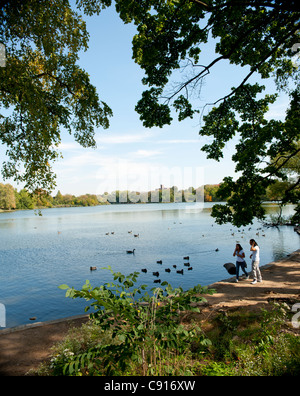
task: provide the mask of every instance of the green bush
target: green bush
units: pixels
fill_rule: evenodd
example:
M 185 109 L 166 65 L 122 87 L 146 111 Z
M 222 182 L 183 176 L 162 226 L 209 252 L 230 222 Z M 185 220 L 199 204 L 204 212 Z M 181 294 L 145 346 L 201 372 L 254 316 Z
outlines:
M 93 289 L 88 280 L 80 291 L 64 285 L 60 287 L 67 290 L 66 295 L 72 298 L 84 298 L 89 303 L 86 310 L 93 308 L 90 322 L 79 329 L 74 329 L 64 341 L 56 346 L 49 366 L 41 369 L 40 374 L 61 375 L 120 375 L 202 376 L 300 376 L 300 339 L 290 326 L 290 307 L 285 304 L 275 304 L 259 311 L 250 311 L 245 308 L 223 311 L 200 328 L 200 320 L 194 312 L 198 312 L 197 303 L 204 301 L 203 294 L 214 292 L 198 285 L 184 293 L 181 288 L 174 289 L 165 282 L 158 288 L 153 288 L 149 295 L 145 290 L 147 286 L 134 287 L 139 273 L 133 273 L 126 277 L 120 273 L 114 273 L 109 267 L 115 281 Z M 199 322 L 191 322 L 186 319 L 191 317 Z
M 86 311 L 93 307 L 94 311 L 90 316 L 103 332 L 110 332 L 111 338 L 105 343 L 101 343 L 80 354 L 68 355 L 68 362 L 63 361 L 64 365 L 63 374 L 68 375 L 86 374 L 91 375 L 103 374 L 108 375 L 121 375 L 134 367 L 143 375 L 163 375 L 161 361 L 165 359 L 178 360 L 178 356 L 183 356 L 193 342 L 205 348 L 210 345 L 210 341 L 204 336 L 199 326 L 195 325 L 188 328 L 181 323 L 180 318 L 182 313 L 188 311 L 199 312 L 196 304 L 204 301 L 203 294 L 210 294 L 214 292 L 198 285 L 184 293 L 181 287 L 173 289 L 167 282 L 163 282 L 159 288 L 153 288 L 150 296 L 146 290 L 146 285 L 135 287 L 139 272 L 134 272 L 127 276 L 120 273 L 115 273 L 108 267 L 111 272 L 116 283 L 107 283 L 102 286 L 93 288 L 88 280 L 80 291 L 61 284 L 60 289 L 67 289 L 66 296 L 72 298 L 84 298 L 89 302 Z

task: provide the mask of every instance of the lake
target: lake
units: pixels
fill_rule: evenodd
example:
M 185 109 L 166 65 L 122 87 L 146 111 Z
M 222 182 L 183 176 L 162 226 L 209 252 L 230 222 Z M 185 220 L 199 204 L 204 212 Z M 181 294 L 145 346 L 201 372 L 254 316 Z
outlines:
M 38 321 L 52 320 L 84 313 L 85 301 L 66 299 L 64 291 L 57 288 L 64 283 L 80 289 L 88 278 L 93 286 L 98 286 L 111 280 L 110 272 L 101 268 L 108 266 L 127 275 L 135 270 L 141 272 L 138 282 L 153 287 L 156 277 L 151 273 L 159 271 L 161 281 L 167 281 L 174 287 L 180 286 L 185 290 L 198 284 L 207 285 L 229 277 L 222 265 L 227 262 L 234 262 L 233 253 L 237 240 L 244 247 L 249 269 L 250 265 L 249 239 L 255 238 L 261 249 L 261 265 L 279 259 L 300 248 L 300 239 L 293 227 L 265 228 L 258 222 L 239 230 L 231 225 L 218 226 L 210 216 L 212 204 L 186 203 L 158 204 L 135 204 L 114 205 L 80 208 L 57 208 L 42 210 L 42 216 L 38 216 L 34 211 L 20 211 L 8 213 L 0 213 L 0 306 L 5 307 L 6 313 L 6 327 L 10 327 L 30 323 L 29 317 L 36 317 Z M 189 256 L 192 270 L 188 271 L 184 264 L 183 256 Z M 267 205 L 270 213 L 276 211 L 275 205 Z M 285 210 L 286 215 L 294 213 L 290 205 Z M 135 254 L 126 254 L 126 250 L 134 250 Z M 179 269 L 184 269 L 184 275 L 176 273 Z M 91 266 L 97 267 L 96 271 L 90 271 Z M 147 273 L 143 273 L 140 269 L 147 269 Z M 170 274 L 164 271 L 171 268 Z

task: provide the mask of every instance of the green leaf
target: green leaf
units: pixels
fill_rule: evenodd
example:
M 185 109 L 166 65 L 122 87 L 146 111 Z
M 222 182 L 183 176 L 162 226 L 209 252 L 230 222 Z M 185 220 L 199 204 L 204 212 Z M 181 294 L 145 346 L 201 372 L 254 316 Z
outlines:
M 64 290 L 69 289 L 69 286 L 65 284 L 61 284 L 63 285 L 58 286 L 59 289 Z

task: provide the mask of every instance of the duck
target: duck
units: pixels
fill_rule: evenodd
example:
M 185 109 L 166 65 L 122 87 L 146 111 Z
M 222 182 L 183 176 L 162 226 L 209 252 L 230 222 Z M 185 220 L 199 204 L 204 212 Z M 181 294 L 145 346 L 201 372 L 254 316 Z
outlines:
M 219 250 L 219 248 L 215 249 L 216 252 L 220 251 Z
M 131 250 L 127 250 L 126 253 L 129 254 L 134 254 L 135 249 Z
M 189 267 L 188 270 L 189 271 L 193 270 L 193 267 Z
M 177 267 L 177 265 L 173 265 L 173 268 L 176 269 Z
M 92 267 L 91 265 L 90 270 L 90 271 L 94 271 L 97 270 L 97 267 Z
M 143 269 L 141 270 L 143 273 L 147 273 L 147 269 Z
M 161 283 L 161 280 L 159 278 L 158 280 L 154 280 L 154 283 Z
M 183 257 L 184 260 L 189 260 L 189 256 L 184 256 L 186 257 Z
M 190 263 L 184 263 L 184 266 L 189 267 L 190 267 Z
M 182 276 L 184 272 L 183 268 L 182 270 L 177 270 L 178 275 L 179 274 L 182 274 Z
M 134 237 L 137 237 L 135 238 L 139 237 L 139 234 L 134 234 Z
M 164 270 L 166 271 L 164 272 L 170 273 L 171 271 L 172 270 L 168 268 Z
M 157 263 L 158 264 L 162 264 L 162 260 L 158 260 Z
M 159 272 L 153 272 L 153 276 L 159 277 Z

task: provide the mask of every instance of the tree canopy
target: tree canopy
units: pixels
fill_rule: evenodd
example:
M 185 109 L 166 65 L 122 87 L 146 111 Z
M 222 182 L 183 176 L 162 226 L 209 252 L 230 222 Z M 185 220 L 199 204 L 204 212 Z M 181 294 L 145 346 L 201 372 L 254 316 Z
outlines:
M 167 1 L 153 0 L 146 0 L 141 2 L 125 1 L 116 1 L 116 8 L 124 22 L 134 22 L 137 26 L 138 33 L 133 39 L 133 57 L 146 73 L 143 83 L 147 86 L 136 108 L 145 127 L 169 125 L 177 111 L 179 122 L 200 112 L 203 116 L 200 135 L 211 137 L 212 142 L 201 147 L 209 159 L 221 160 L 226 143 L 236 136 L 240 139 L 233 157 L 237 170 L 243 175 L 235 182 L 231 177 L 225 178 L 221 191 L 221 198 L 230 197 L 226 206 L 218 205 L 214 207 L 213 215 L 219 223 L 230 222 L 239 226 L 251 223 L 254 217 L 261 219 L 264 215 L 261 198 L 268 187 L 277 180 L 286 180 L 286 174 L 283 170 L 285 161 L 299 154 L 300 126 L 299 111 L 300 107 L 299 66 L 293 57 L 300 43 L 299 31 L 300 25 L 300 16 L 299 7 L 294 0 L 171 0 Z M 245 76 L 232 90 L 205 109 L 201 109 L 200 105 L 191 100 L 193 91 L 198 90 L 206 75 L 213 72 L 215 65 L 224 60 L 239 66 L 247 66 Z M 284 121 L 267 120 L 266 115 L 270 105 L 276 101 L 277 94 L 264 94 L 265 87 L 258 84 L 250 84 L 250 78 L 255 75 L 263 79 L 274 78 L 278 91 L 288 92 L 290 96 L 290 106 Z M 297 177 L 285 192 L 283 202 L 299 203 L 300 193 L 299 171 Z M 216 39 L 215 59 L 204 65 L 199 63 L 199 56 L 208 41 Z M 191 70 L 185 73 L 186 78 L 175 84 L 172 78 L 175 71 L 182 68 Z M 278 158 L 284 158 L 283 164 Z
M 211 143 L 203 146 L 202 150 L 211 158 L 220 161 L 226 143 L 235 137 L 240 138 L 233 159 L 241 175 L 237 181 L 227 176 L 222 185 L 221 196 L 230 197 L 226 205 L 214 206 L 213 215 L 218 223 L 231 222 L 238 226 L 249 224 L 254 217 L 263 218 L 264 214 L 261 199 L 267 188 L 278 180 L 284 182 L 287 178 L 284 165 L 299 153 L 300 128 L 299 109 L 300 102 L 299 65 L 294 58 L 300 42 L 299 32 L 300 22 L 299 6 L 291 0 L 114 0 L 115 7 L 124 23 L 134 23 L 138 32 L 133 38 L 133 59 L 146 72 L 142 82 L 146 88 L 135 108 L 145 127 L 162 126 L 171 123 L 176 111 L 179 122 L 200 113 L 203 117 L 199 135 L 210 137 Z M 113 114 L 108 105 L 100 100 L 86 73 L 77 66 L 78 51 L 88 47 L 88 33 L 82 17 L 71 8 L 67 0 L 51 0 L 46 3 L 35 0 L 0 1 L 0 39 L 7 47 L 7 68 L 0 68 L 0 105 L 14 111 L 10 117 L 1 117 L 0 140 L 7 145 L 9 160 L 3 167 L 3 175 L 25 181 L 29 187 L 52 188 L 54 179 L 50 164 L 58 157 L 57 146 L 61 140 L 60 129 L 64 126 L 82 146 L 94 146 L 94 126 L 108 127 L 108 118 Z M 199 89 L 206 75 L 213 72 L 215 65 L 225 60 L 239 66 L 246 66 L 247 73 L 226 95 L 204 109 L 191 98 L 194 91 Z M 264 79 L 274 78 L 279 92 L 284 91 L 290 94 L 290 105 L 284 121 L 270 120 L 266 117 L 269 106 L 275 102 L 277 94 L 265 93 L 265 86 L 250 83 L 250 78 L 256 75 Z M 76 6 L 89 16 L 113 4 L 111 0 L 76 0 Z M 299 203 L 300 193 L 299 171 L 283 194 L 282 202 Z M 211 39 L 216 41 L 214 59 L 207 64 L 200 64 L 199 54 Z M 185 72 L 182 81 L 175 83 L 173 79 L 174 72 L 183 68 Z
M 50 164 L 59 157 L 58 145 L 61 141 L 62 130 L 67 130 L 84 147 L 95 147 L 94 133 L 95 127 L 107 128 L 112 112 L 108 105 L 99 99 L 96 89 L 90 82 L 88 74 L 77 65 L 80 50 L 87 50 L 89 34 L 86 29 L 86 24 L 80 15 L 70 7 L 69 2 L 64 0 L 52 0 L 45 2 L 37 0 L 0 0 L 0 40 L 6 47 L 6 67 L 0 67 L 0 141 L 6 146 L 8 159 L 3 165 L 2 173 L 5 178 L 11 178 L 25 183 L 25 187 L 33 191 L 37 188 L 52 190 L 56 182 Z M 77 2 L 78 6 L 84 8 L 85 13 L 99 12 L 100 4 L 87 0 Z

